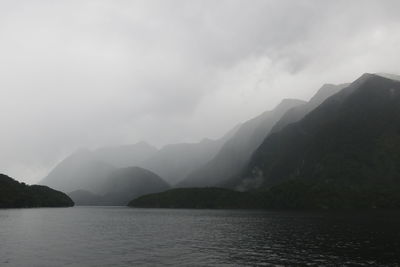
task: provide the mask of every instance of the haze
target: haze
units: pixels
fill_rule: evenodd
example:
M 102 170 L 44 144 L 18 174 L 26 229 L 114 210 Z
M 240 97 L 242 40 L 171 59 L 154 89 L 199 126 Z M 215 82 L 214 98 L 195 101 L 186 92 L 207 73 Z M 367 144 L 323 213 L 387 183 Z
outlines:
M 50 168 L 70 153 L 82 147 L 93 148 L 146 141 L 157 146 L 173 143 L 198 141 L 204 138 L 218 138 L 239 123 L 275 106 L 284 98 L 309 99 L 324 82 L 338 83 L 349 82 L 366 72 L 399 73 L 400 21 L 400 1 L 258 1 L 254 0 L 200 1 L 90 1 L 0 1 L 0 121 L 2 130 L 0 164 L 0 171 L 29 183 L 35 183 L 45 176 Z

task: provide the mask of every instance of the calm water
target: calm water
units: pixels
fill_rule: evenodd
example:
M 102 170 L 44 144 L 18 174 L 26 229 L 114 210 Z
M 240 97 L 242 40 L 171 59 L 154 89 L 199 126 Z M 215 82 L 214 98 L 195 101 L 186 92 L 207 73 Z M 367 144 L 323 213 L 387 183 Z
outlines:
M 399 266 L 400 260 L 400 214 L 392 212 L 353 214 L 339 214 L 292 212 L 276 212 L 201 210 L 167 210 L 133 209 L 121 207 L 77 207 L 56 209 L 20 209 L 0 210 L 0 266 L 246 266 L 303 265 L 307 263 L 312 266 L 363 265 L 372 265 Z

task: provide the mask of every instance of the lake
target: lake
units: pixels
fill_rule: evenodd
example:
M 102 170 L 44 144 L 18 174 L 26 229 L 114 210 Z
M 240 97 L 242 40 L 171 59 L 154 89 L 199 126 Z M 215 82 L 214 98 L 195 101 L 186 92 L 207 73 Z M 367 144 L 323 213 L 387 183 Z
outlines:
M 68 208 L 11 209 L 0 210 L 0 266 L 168 266 L 260 266 L 291 265 L 330 266 L 345 265 L 396 266 L 400 259 L 400 212 L 333 213 L 315 212 L 281 212 L 222 210 L 189 210 L 137 209 L 122 207 L 75 207 Z

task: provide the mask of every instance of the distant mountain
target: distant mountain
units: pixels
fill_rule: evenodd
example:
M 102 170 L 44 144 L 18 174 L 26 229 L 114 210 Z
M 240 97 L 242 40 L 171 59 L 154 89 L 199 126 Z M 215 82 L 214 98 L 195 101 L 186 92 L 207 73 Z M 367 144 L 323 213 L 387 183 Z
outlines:
M 396 80 L 400 81 L 400 75 L 391 74 L 387 73 L 377 73 L 376 75 L 386 78 L 394 80 Z
M 138 165 L 148 158 L 154 155 L 158 150 L 144 142 L 141 142 L 136 144 L 112 147 L 104 147 L 93 151 L 87 150 L 80 150 L 70 155 L 56 166 L 40 183 L 57 189 L 66 192 L 70 192 L 78 190 L 86 190 L 98 194 L 104 194 L 102 187 L 109 175 L 114 169 Z
M 68 193 L 68 196 L 74 201 L 75 205 L 80 206 L 99 206 L 106 205 L 106 201 L 103 198 L 103 196 L 94 194 L 92 192 L 84 190 L 78 190 Z
M 262 207 L 262 202 L 256 195 L 245 192 L 239 192 L 227 189 L 210 187 L 208 188 L 182 188 L 172 189 L 164 192 L 142 196 L 129 202 L 129 207 L 152 208 L 187 208 L 194 209 L 237 209 L 258 208 Z
M 157 175 L 145 169 L 137 167 L 124 168 L 116 169 L 110 173 L 106 181 L 101 185 L 103 194 L 94 194 L 88 191 L 82 190 L 74 191 L 68 194 L 74 201 L 78 205 L 112 205 L 119 206 L 121 205 L 125 206 L 131 200 L 142 195 L 164 191 L 170 188 L 168 184 Z
M 68 157 L 60 163 L 49 173 L 47 177 L 42 180 L 40 184 L 49 186 L 58 190 L 65 192 L 70 192 L 78 190 L 86 190 L 98 194 L 106 193 L 103 190 L 103 185 L 112 171 L 116 169 L 114 166 L 108 163 L 98 160 L 94 154 L 94 153 L 88 150 L 81 150 Z
M 198 143 L 185 143 L 169 145 L 159 150 L 143 142 L 130 146 L 110 147 L 98 149 L 94 151 L 86 150 L 81 150 L 69 156 L 55 167 L 40 183 L 69 193 L 79 204 L 81 199 L 85 203 L 96 203 L 105 202 L 103 197 L 100 202 L 98 196 L 103 196 L 110 193 L 109 187 L 105 186 L 114 171 L 118 171 L 119 167 L 143 167 L 155 173 L 162 175 L 163 179 L 171 183 L 178 181 L 189 173 L 203 164 L 215 155 L 226 140 L 234 133 L 237 128 L 233 128 L 230 132 L 220 139 L 216 140 L 205 139 Z M 108 199 L 112 198 L 109 194 Z
M 277 132 L 279 131 L 289 124 L 296 122 L 300 120 L 311 111 L 313 110 L 326 100 L 328 98 L 333 95 L 337 93 L 350 84 L 347 83 L 345 84 L 336 85 L 332 84 L 324 84 L 311 99 L 307 102 L 292 108 L 286 112 L 278 122 L 274 126 L 271 131 L 271 133 Z
M 30 186 L 19 182 L 3 174 L 0 174 L 0 208 L 17 208 L 40 207 L 70 207 L 74 205 L 74 203 L 68 196 L 61 192 L 57 191 L 45 186 L 33 185 Z
M 117 205 L 126 205 L 132 199 L 142 195 L 164 191 L 170 188 L 170 187 L 164 180 L 154 173 L 148 170 L 138 167 L 130 167 L 118 169 L 111 173 L 107 181 L 104 186 L 107 193 L 104 197 L 107 200 L 108 204 Z
M 144 161 L 156 154 L 158 151 L 158 149 L 144 142 L 140 142 L 132 145 L 126 145 L 110 147 L 104 147 L 93 151 L 94 156 L 96 160 L 105 162 L 119 168 L 141 165 L 143 161 Z
M 248 190 L 256 188 L 270 188 L 278 185 L 278 198 L 284 198 L 282 194 L 296 195 L 322 197 L 313 199 L 313 205 L 317 202 L 322 205 L 328 206 L 339 201 L 346 201 L 345 197 L 359 197 L 355 203 L 363 198 L 368 205 L 383 205 L 382 201 L 393 201 L 394 194 L 387 192 L 400 189 L 400 82 L 372 74 L 364 74 L 363 76 L 338 93 L 332 96 L 298 122 L 289 125 L 267 137 L 256 151 L 241 177 L 235 180 L 235 188 L 242 190 Z M 367 197 L 374 192 L 381 195 L 382 200 Z M 337 205 L 346 205 L 352 202 L 348 201 Z
M 97 194 L 101 194 L 106 193 L 98 186 L 104 183 L 111 171 L 118 168 L 137 166 L 150 170 L 160 176 L 166 181 L 171 184 L 175 184 L 181 180 L 188 174 L 201 166 L 216 154 L 227 139 L 231 137 L 237 128 L 237 126 L 220 139 L 215 140 L 205 139 L 197 143 L 181 143 L 168 145 L 159 150 L 154 147 L 142 142 L 132 145 L 128 145 L 113 147 L 105 147 L 93 151 L 87 150 L 81 150 L 70 155 L 56 166 L 40 183 L 41 184 L 50 186 L 66 192 L 70 192 L 78 190 L 85 190 Z
M 125 156 L 115 157 L 109 148 L 99 152 L 81 151 L 70 156 L 52 171 L 43 182 L 70 193 L 80 203 L 94 202 L 109 205 L 123 205 L 137 196 L 166 190 L 169 186 L 157 175 L 162 174 L 168 177 L 168 181 L 175 183 L 186 176 L 184 180 L 178 183 L 177 187 L 204 187 L 217 185 L 242 191 L 251 191 L 252 197 L 262 196 L 263 207 L 305 208 L 382 207 L 400 207 L 400 83 L 394 75 L 382 75 L 366 74 L 350 84 L 336 85 L 324 85 L 308 103 L 298 100 L 285 100 L 273 110 L 266 112 L 236 128 L 219 140 L 205 140 L 199 143 L 169 145 L 158 151 L 146 145 L 140 146 L 149 153 L 143 155 L 142 162 L 135 156 L 125 162 L 148 167 L 151 171 L 135 167 L 119 169 L 109 163 L 119 164 L 125 160 Z M 177 196 L 185 195 L 188 191 L 172 191 Z M 142 155 L 131 151 L 129 155 Z M 172 202 L 181 201 L 179 197 Z
M 157 153 L 139 165 L 156 173 L 168 182 L 173 185 L 183 180 L 190 173 L 204 165 L 208 161 L 215 156 L 224 144 L 236 131 L 238 127 L 236 127 L 221 138 L 216 140 L 205 139 L 197 143 L 185 143 L 173 144 L 165 146 Z
M 261 143 L 278 120 L 290 109 L 304 104 L 304 101 L 292 99 L 286 99 L 281 102 L 274 110 L 265 112 L 258 116 L 242 124 L 232 137 L 225 142 L 216 156 L 212 158 L 210 157 L 207 163 L 191 173 L 180 183 L 176 186 L 181 187 L 192 187 L 215 186 L 240 171 L 247 163 L 254 151 Z
M 138 207 L 179 208 L 233 208 L 241 206 L 246 208 L 335 209 L 384 208 L 400 208 L 400 81 L 378 75 L 366 74 L 343 89 L 336 88 L 338 92 L 331 96 L 302 118 L 288 120 L 267 137 L 252 156 L 243 174 L 234 178 L 228 182 L 238 190 L 249 190 L 242 195 L 234 191 L 221 191 L 215 188 L 182 188 L 155 194 L 145 195 L 134 200 L 128 205 Z

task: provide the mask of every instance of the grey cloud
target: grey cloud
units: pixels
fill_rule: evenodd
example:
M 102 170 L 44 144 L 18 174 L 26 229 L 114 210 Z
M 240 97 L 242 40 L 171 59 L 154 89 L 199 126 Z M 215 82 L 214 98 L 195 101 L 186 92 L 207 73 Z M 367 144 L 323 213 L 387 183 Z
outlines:
M 308 99 L 324 82 L 338 83 L 350 81 L 364 72 L 399 72 L 400 20 L 398 13 L 400 6 L 399 1 L 304 1 L 241 0 L 107 1 L 90 0 L 58 1 L 0 1 L 0 121 L 3 131 L 1 141 L 0 171 L 32 183 L 44 176 L 50 167 L 77 148 L 131 143 L 144 140 L 160 146 L 169 143 L 200 140 L 204 137 L 217 138 L 238 123 L 269 109 L 286 97 Z

